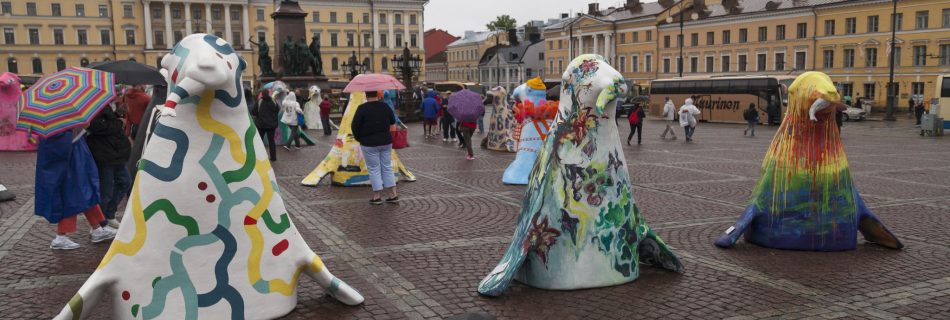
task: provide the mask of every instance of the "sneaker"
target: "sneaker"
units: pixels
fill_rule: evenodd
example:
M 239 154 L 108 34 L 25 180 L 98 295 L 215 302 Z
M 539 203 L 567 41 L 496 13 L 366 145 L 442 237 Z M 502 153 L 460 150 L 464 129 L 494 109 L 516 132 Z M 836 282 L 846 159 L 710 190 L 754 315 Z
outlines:
M 385 199 L 386 204 L 387 203 L 391 203 L 394 204 L 399 203 L 399 197 L 397 196 L 394 197 Z
M 379 198 L 375 199 L 372 199 L 368 202 L 372 205 L 381 205 L 383 202 L 383 200 Z
M 456 138 L 452 138 L 451 140 L 452 142 L 456 142 L 459 140 Z
M 102 227 L 95 229 L 90 232 L 92 242 L 97 243 L 105 241 L 112 239 L 116 236 L 116 230 L 113 229 L 107 226 L 108 227 Z
M 80 247 L 80 245 L 74 242 L 67 237 L 56 237 L 51 243 L 50 248 L 54 250 L 71 250 L 76 249 Z
M 283 148 L 289 151 L 291 150 L 291 147 L 287 145 L 284 145 Z
M 116 219 L 108 219 L 107 222 L 108 220 L 107 226 L 113 229 L 118 229 L 120 224 L 120 222 Z
M 748 132 L 748 130 L 744 130 L 744 136 L 746 136 Z
M 466 159 L 472 161 L 470 160 L 475 160 L 475 157 L 473 156 L 467 156 Z

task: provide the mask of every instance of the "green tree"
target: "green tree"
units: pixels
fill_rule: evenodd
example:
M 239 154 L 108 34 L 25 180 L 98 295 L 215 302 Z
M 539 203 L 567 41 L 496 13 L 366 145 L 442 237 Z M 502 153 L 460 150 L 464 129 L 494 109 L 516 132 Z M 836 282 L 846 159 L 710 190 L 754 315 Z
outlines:
M 516 27 L 517 23 L 516 19 L 513 18 L 508 15 L 501 15 L 497 16 L 495 20 L 487 24 L 486 26 L 488 30 L 493 31 L 513 29 Z

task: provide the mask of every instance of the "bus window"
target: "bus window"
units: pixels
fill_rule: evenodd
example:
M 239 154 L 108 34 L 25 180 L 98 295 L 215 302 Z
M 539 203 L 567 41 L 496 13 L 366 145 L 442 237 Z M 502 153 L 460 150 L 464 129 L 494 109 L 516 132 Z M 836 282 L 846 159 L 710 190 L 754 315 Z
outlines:
M 944 76 L 942 79 L 942 83 L 940 93 L 940 97 L 943 98 L 950 98 L 950 76 Z
M 744 80 L 730 80 L 730 88 L 733 90 L 741 92 L 748 91 L 752 90 L 749 86 L 749 80 L 742 79 Z

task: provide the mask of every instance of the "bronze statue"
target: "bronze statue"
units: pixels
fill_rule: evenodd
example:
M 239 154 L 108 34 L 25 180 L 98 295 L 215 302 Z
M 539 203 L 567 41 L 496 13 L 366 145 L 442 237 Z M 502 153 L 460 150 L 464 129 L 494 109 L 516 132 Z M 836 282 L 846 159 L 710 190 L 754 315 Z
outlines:
M 322 76 L 323 74 L 322 70 L 323 64 L 321 55 L 320 50 L 320 38 L 317 36 L 313 36 L 312 41 L 309 47 L 309 51 L 313 59 L 309 63 L 315 76 Z
M 291 36 L 287 36 L 287 40 L 283 43 L 281 53 L 283 72 L 284 75 L 296 75 L 297 68 L 296 57 L 296 47 L 293 40 L 292 40 Z
M 303 75 L 307 73 L 308 69 L 310 69 L 310 65 L 313 58 L 311 53 L 307 45 L 305 38 L 301 37 L 297 43 L 296 47 L 297 61 L 297 75 Z
M 259 55 L 258 60 L 258 64 L 261 74 L 266 76 L 275 74 L 272 66 L 272 60 L 269 54 L 269 47 L 267 43 L 265 38 L 261 38 L 259 43 L 253 42 L 253 37 L 248 39 L 249 43 L 257 46 Z

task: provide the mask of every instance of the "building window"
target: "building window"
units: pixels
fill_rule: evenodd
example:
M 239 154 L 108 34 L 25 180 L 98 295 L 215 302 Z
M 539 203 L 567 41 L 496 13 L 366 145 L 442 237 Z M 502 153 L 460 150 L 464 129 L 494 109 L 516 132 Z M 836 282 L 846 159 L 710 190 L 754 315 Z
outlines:
M 107 29 L 102 29 L 100 30 L 100 34 L 101 44 L 104 45 L 110 45 L 111 43 L 110 31 Z
M 369 33 L 364 33 L 363 36 L 363 46 L 368 47 L 372 46 L 372 35 Z
M 380 34 L 380 46 L 383 47 L 388 47 L 388 35 L 386 34 Z
M 740 72 L 746 72 L 747 70 L 747 55 L 741 54 L 737 56 L 737 62 L 738 62 L 737 66 L 737 70 Z
M 646 40 L 647 42 L 652 41 L 652 30 L 647 30 L 646 33 Z
M 368 13 L 363 13 L 362 16 L 362 23 L 366 24 L 370 24 L 370 14 Z
M 879 16 L 875 15 L 873 16 L 869 16 L 867 22 L 867 32 L 871 33 L 880 31 L 879 30 Z
M 639 41 L 639 32 L 632 32 L 631 38 L 631 42 L 634 43 L 640 42 Z
M 155 45 L 160 46 L 165 46 L 165 44 L 164 31 L 160 30 L 156 30 L 154 31 L 153 32 L 153 40 Z
M 418 47 L 417 44 L 417 35 L 415 34 L 411 34 L 410 37 L 410 47 Z
M 89 60 L 86 58 L 81 58 L 80 62 L 80 66 L 83 67 L 87 67 L 89 64 Z
M 796 52 L 795 55 L 795 70 L 805 70 L 806 60 L 806 52 Z
M 85 16 L 84 4 L 76 4 L 75 6 L 76 16 L 81 17 Z
M 338 71 L 339 69 L 339 63 L 338 58 L 335 57 L 331 59 L 331 70 L 334 71 Z
M 619 66 L 620 70 L 618 70 L 622 73 L 626 73 L 626 57 L 624 56 L 620 56 L 619 59 Z
M 416 25 L 417 23 L 417 16 L 415 14 L 411 14 L 409 17 L 409 24 L 412 25 Z
M 333 47 L 337 47 L 338 45 L 338 34 L 336 33 L 331 33 L 330 36 L 330 46 Z
M 943 9 L 942 12 L 942 28 L 946 28 L 950 27 L 950 9 Z
M 389 62 L 387 58 L 386 57 L 382 57 L 381 60 L 381 71 L 387 72 L 389 67 L 388 64 Z
M 853 97 L 853 83 L 840 83 L 839 86 L 840 86 L 840 90 L 841 96 L 844 96 Z
M 639 72 L 639 56 L 635 55 L 631 56 L 631 72 L 635 72 L 633 73 Z
M 901 47 L 897 46 L 896 45 L 892 51 L 893 55 L 893 61 L 895 66 L 901 66 Z
M 767 63 L 767 54 L 763 53 L 759 53 L 758 55 L 757 53 L 757 71 L 766 71 Z
M 42 74 L 43 72 L 42 62 L 41 59 L 37 58 L 33 58 L 32 61 L 32 70 L 34 74 Z
M 262 31 L 258 31 L 257 33 L 257 37 L 258 41 L 264 41 L 265 38 L 266 40 L 266 33 Z M 319 37 L 319 33 L 314 33 L 314 36 L 318 36 L 318 39 L 320 39 Z
M 355 35 L 352 33 L 347 33 L 346 36 L 347 47 L 354 47 L 356 46 L 355 39 Z
M 159 19 L 163 18 L 163 9 L 159 7 L 153 7 L 149 9 L 152 14 L 152 18 L 155 19 Z
M 697 73 L 698 71 L 698 57 L 690 57 L 690 72 L 693 73 Z
M 625 44 L 626 42 L 626 33 L 620 33 L 619 36 L 619 41 L 621 44 Z
M 384 24 L 387 23 L 387 18 L 386 14 L 382 13 L 380 14 L 379 15 L 379 19 L 378 19 L 380 24 Z
M 337 12 L 330 12 L 330 23 L 337 23 Z
M 916 11 L 915 28 L 918 29 L 927 29 L 929 24 L 929 12 L 927 11 L 918 11 L 917 13 Z
M 11 44 L 9 45 L 15 44 L 15 33 L 14 29 L 10 27 L 6 27 L 5 29 L 4 27 L 4 44 Z
M 183 32 L 181 31 L 174 31 L 174 40 L 175 44 L 179 43 L 183 38 Z
M 824 22 L 825 28 L 825 36 L 833 36 L 835 33 L 835 20 L 825 20 L 825 24 Z
M 66 63 L 65 59 L 61 58 L 58 58 L 56 61 L 57 71 L 61 71 L 65 69 L 66 67 Z
M 212 8 L 212 15 L 211 19 L 214 20 L 220 21 L 222 19 L 222 15 L 221 8 L 213 7 Z
M 37 45 L 40 41 L 39 36 L 39 30 L 35 28 L 29 28 L 28 31 L 29 44 L 33 45 Z
M 775 53 L 775 70 L 777 71 L 781 71 L 785 70 L 785 53 Z
M 11 2 L 5 1 L 4 2 L 0 2 L 0 14 L 11 14 L 12 16 L 12 6 Z
M 394 24 L 402 24 L 402 14 L 397 13 L 395 14 L 394 15 Z
M 730 56 L 726 55 L 722 56 L 721 57 L 721 72 L 730 72 L 730 65 L 731 61 Z
M 53 29 L 53 34 L 54 44 L 59 45 L 63 45 L 64 43 L 64 38 L 63 29 Z
M 87 45 L 88 41 L 87 30 L 83 29 L 78 29 L 77 32 L 77 43 L 80 45 Z
M 37 15 L 36 4 L 35 2 L 30 2 L 26 3 L 26 11 L 28 16 L 35 16 Z
M 925 83 L 923 82 L 912 82 L 911 87 L 911 93 L 914 95 L 919 96 L 923 96 L 925 88 Z
M 133 18 L 133 6 L 130 4 L 124 4 L 123 7 L 123 17 L 126 18 Z
M 191 8 L 192 12 L 191 13 L 192 19 L 197 20 L 201 20 L 202 18 L 202 9 L 200 8 Z M 200 25 L 200 23 L 197 24 Z
M 52 4 L 51 5 L 51 15 L 54 16 L 61 16 L 61 5 L 58 3 L 54 3 Z
M 397 33 L 396 35 L 395 33 L 395 41 L 394 45 L 398 47 L 399 46 L 404 46 L 403 38 L 401 33 Z
M 230 12 L 230 16 L 232 21 L 237 21 L 241 19 L 241 12 L 238 10 L 231 10 Z
M 807 24 L 805 23 L 798 23 L 797 26 L 797 37 L 798 39 L 802 39 L 807 38 Z
M 178 7 L 173 7 L 171 8 L 172 18 L 175 19 L 181 19 L 182 17 L 182 8 Z M 261 11 L 260 11 L 261 13 L 263 12 Z
M 353 13 L 351 12 L 347 12 L 346 15 L 346 23 L 353 23 Z
M 99 5 L 98 7 L 98 11 L 99 17 L 108 17 L 108 9 L 107 5 Z
M 722 32 L 722 44 L 726 45 L 731 43 L 731 31 L 729 30 L 725 30 L 723 31 Z
M 707 32 L 706 39 L 707 37 L 706 43 L 707 41 L 707 45 L 714 45 L 715 43 L 714 37 L 715 39 L 715 33 L 713 32 Z
M 669 35 L 665 35 L 664 38 L 663 42 L 664 44 L 664 48 L 670 48 L 670 37 Z
M 125 30 L 125 34 L 126 42 L 127 45 L 135 45 L 136 41 L 135 40 L 135 31 L 133 30 Z
M 706 73 L 713 73 L 714 71 L 714 57 L 710 56 L 707 56 L 705 62 L 705 67 Z
M 645 55 L 644 64 L 644 68 L 645 72 L 652 72 L 652 56 L 651 54 L 647 54 Z
M 876 97 L 876 85 L 873 83 L 865 83 L 864 86 L 864 98 L 873 99 Z
M 259 8 L 257 9 L 256 10 L 256 20 L 259 21 L 264 21 L 265 19 L 265 15 L 264 10 L 263 8 Z
M 742 29 L 739 29 L 739 43 L 747 43 L 748 39 L 748 29 L 744 28 L 740 28 Z
M 833 68 L 834 66 L 834 51 L 832 50 L 824 50 L 823 53 L 823 67 L 826 68 Z
M 926 45 L 919 45 L 917 46 L 913 46 L 913 66 L 926 66 Z
M 844 49 L 843 56 L 843 67 L 846 68 L 853 68 L 854 66 L 854 49 Z
M 550 60 L 549 61 L 549 68 L 550 70 L 554 70 L 554 60 L 552 59 Z M 487 79 L 487 76 L 486 77 Z
M 12 58 L 8 58 L 7 63 L 7 70 L 12 73 L 19 73 L 18 68 L 18 64 L 16 59 L 11 57 Z
M 670 59 L 668 58 L 664 58 L 663 61 L 663 72 L 666 73 L 670 73 Z
M 866 67 L 877 67 L 877 48 L 866 48 L 865 51 L 865 63 Z
M 768 28 L 766 27 L 759 27 L 758 30 L 758 40 L 759 42 L 763 42 L 767 41 L 768 36 L 767 38 L 768 33 L 767 32 Z
M 691 46 L 693 46 L 694 47 L 699 45 L 699 38 L 698 33 L 692 33 L 691 36 Z
M 856 33 L 856 18 L 850 17 L 852 18 L 846 18 L 845 21 L 845 34 L 852 34 Z
M 950 44 L 941 44 L 940 47 L 940 65 L 945 66 L 950 65 Z

